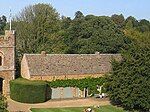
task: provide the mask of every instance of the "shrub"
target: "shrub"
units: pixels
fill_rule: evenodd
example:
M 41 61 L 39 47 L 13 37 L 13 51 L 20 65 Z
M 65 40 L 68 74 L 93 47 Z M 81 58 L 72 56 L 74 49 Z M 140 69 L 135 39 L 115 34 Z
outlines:
M 30 81 L 26 79 L 19 78 L 19 79 L 14 80 L 10 81 L 10 95 L 11 99 L 12 99 L 19 102 L 26 103 L 39 103 L 44 102 L 49 99 L 50 99 L 50 95 L 51 97 L 50 93 L 51 93 L 49 88 L 46 82 L 42 81 Z M 47 94 L 48 93 L 50 94 Z
M 6 98 L 0 94 L 0 112 L 8 112 L 7 109 L 7 105 Z

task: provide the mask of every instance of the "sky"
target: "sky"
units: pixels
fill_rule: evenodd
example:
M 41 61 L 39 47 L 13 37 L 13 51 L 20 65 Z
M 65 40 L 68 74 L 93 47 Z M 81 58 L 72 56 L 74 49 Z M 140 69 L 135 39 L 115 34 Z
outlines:
M 104 16 L 110 16 L 114 14 L 122 14 L 126 17 L 131 16 L 133 16 L 139 20 L 141 19 L 145 19 L 150 20 L 150 0 L 0 0 L 0 16 L 5 15 L 8 17 L 9 17 L 9 11 L 11 7 L 13 17 L 16 13 L 17 14 L 25 7 L 29 5 L 31 5 L 39 3 L 48 3 L 52 5 L 60 14 L 61 15 L 67 16 L 73 18 L 76 11 L 81 11 L 85 15 L 91 14 L 95 15 L 100 16 L 106 15 Z

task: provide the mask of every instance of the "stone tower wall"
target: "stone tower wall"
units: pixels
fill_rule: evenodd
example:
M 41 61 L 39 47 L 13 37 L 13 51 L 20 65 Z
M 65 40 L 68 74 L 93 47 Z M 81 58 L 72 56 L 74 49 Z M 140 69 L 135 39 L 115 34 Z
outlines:
M 2 59 L 2 65 L 0 67 L 0 78 L 3 78 L 3 94 L 9 94 L 9 81 L 15 78 L 15 32 L 13 31 L 5 31 L 5 35 L 4 36 L 0 36 L 0 55 Z

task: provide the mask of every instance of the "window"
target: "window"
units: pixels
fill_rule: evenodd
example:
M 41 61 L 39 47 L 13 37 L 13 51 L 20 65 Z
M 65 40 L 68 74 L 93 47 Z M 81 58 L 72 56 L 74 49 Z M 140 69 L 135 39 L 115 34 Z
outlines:
M 2 56 L 0 56 L 0 66 L 2 66 Z

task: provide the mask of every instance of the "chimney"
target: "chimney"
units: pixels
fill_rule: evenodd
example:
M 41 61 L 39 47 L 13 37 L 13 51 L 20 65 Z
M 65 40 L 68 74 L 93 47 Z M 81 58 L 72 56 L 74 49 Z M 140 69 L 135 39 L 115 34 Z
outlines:
M 101 54 L 97 51 L 94 53 L 97 55 Z
M 46 51 L 41 51 L 41 55 L 44 56 L 46 56 Z

